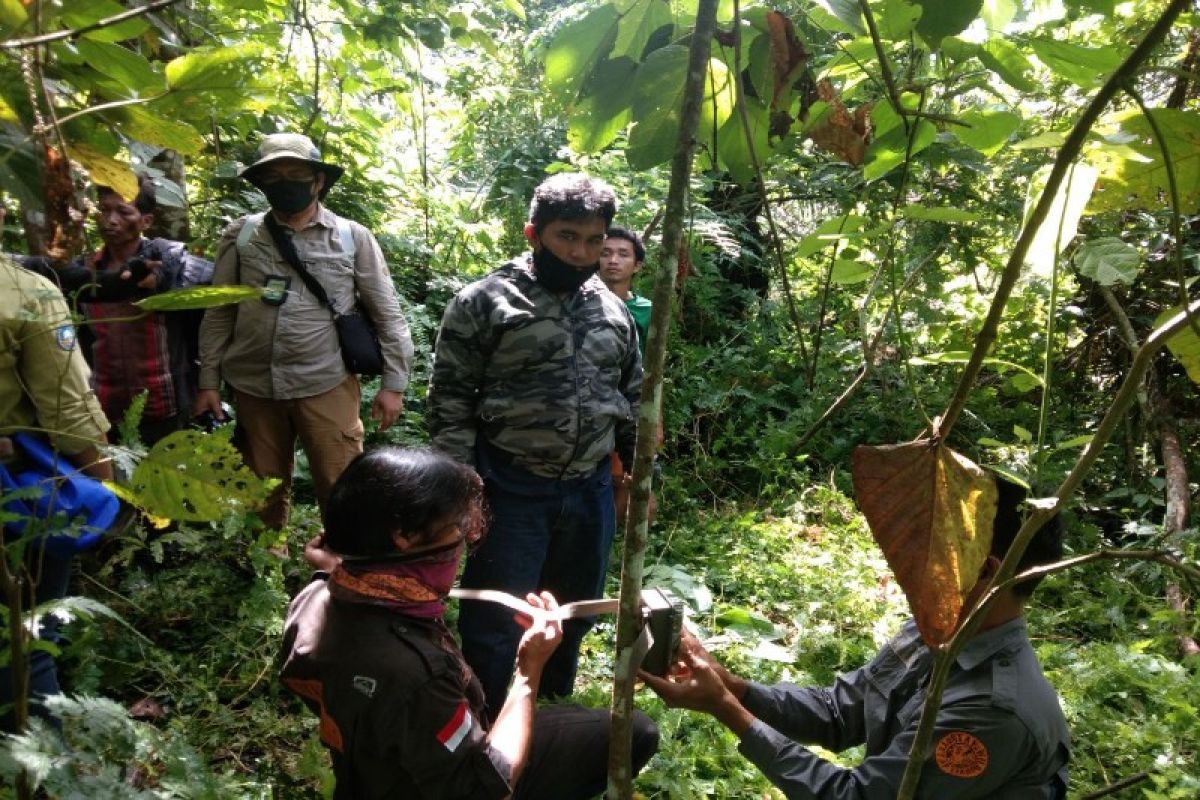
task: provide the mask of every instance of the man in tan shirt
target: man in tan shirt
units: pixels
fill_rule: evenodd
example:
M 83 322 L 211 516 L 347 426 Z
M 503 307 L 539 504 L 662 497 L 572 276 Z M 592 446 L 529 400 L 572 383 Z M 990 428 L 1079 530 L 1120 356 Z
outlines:
M 90 373 L 77 344 L 76 332 L 67 304 L 59 289 L 47 279 L 22 268 L 0 253 L 0 463 L 18 458 L 8 436 L 22 431 L 44 433 L 60 454 L 93 478 L 112 480 L 111 464 L 100 457 L 99 446 L 105 443 L 109 424 L 89 383 Z M 30 547 L 25 551 L 25 583 L 33 595 L 22 598 L 25 604 L 39 604 L 67 596 L 72 556 L 53 548 Z M 60 693 L 54 661 L 47 649 L 36 649 L 29 653 L 28 693 L 34 700 L 30 710 L 35 716 L 48 716 L 36 700 Z M 10 704 L 14 696 L 12 678 L 8 665 L 0 666 L 0 708 Z M 57 623 L 51 618 L 42 618 L 38 637 L 52 642 L 57 640 Z M 0 731 L 12 732 L 14 721 L 11 711 L 0 717 Z M 0 650 L 8 645 L 0 633 Z
M 371 412 L 384 431 L 399 417 L 414 350 L 393 284 L 376 241 L 364 226 L 337 217 L 320 203 L 344 169 L 321 161 L 319 151 L 307 137 L 297 134 L 272 134 L 264 138 L 257 161 L 240 174 L 267 196 L 271 211 L 238 219 L 223 234 L 216 261 L 213 285 L 240 284 L 263 288 L 262 298 L 208 310 L 201 328 L 199 390 L 195 406 L 197 415 L 209 411 L 221 419 L 219 387 L 222 379 L 230 386 L 244 436 L 240 446 L 248 465 L 261 477 L 278 477 L 283 483 L 261 514 L 267 526 L 281 529 L 286 523 L 295 444 L 298 437 L 309 461 L 318 501 L 323 506 L 333 484 L 349 461 L 362 450 L 363 427 L 359 414 L 360 388 L 357 376 L 350 374 L 344 364 L 330 306 L 344 314 L 360 305 L 374 323 L 383 354 L 382 382 Z M 270 226 L 280 226 L 293 245 L 303 266 L 326 292 L 328 305 L 317 298 L 279 250 L 271 233 Z

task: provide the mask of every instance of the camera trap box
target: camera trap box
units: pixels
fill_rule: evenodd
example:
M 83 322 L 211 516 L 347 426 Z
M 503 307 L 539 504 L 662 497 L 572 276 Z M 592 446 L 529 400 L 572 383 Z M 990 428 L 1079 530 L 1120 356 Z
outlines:
M 652 642 L 642 661 L 641 669 L 657 676 L 665 676 L 669 671 L 679 646 L 684 617 L 684 604 L 667 589 L 659 588 L 646 588 L 641 592 L 642 621 L 652 638 Z

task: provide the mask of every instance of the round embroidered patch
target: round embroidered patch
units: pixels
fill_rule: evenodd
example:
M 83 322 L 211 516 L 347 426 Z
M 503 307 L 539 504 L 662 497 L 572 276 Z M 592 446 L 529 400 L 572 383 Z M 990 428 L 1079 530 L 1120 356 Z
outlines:
M 74 349 L 76 345 L 77 337 L 75 327 L 69 324 L 65 324 L 56 329 L 55 335 L 57 343 L 61 350 L 70 351 Z
M 946 774 L 961 778 L 974 778 L 984 773 L 988 767 L 989 757 L 987 749 L 981 740 L 969 733 L 961 731 L 947 733 L 938 741 L 935 752 L 935 759 L 938 767 Z

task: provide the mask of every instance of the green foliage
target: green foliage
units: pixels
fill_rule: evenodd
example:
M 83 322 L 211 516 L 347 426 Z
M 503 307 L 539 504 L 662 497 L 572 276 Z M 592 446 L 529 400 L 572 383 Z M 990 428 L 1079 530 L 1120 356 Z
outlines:
M 1105 237 L 1084 242 L 1075 253 L 1075 264 L 1080 273 L 1102 285 L 1110 287 L 1116 284 L 1133 284 L 1142 263 L 1142 257 L 1135 247 L 1115 237 Z
M 41 720 L 34 720 L 28 732 L 7 741 L 0 751 L 0 772 L 11 787 L 19 771 L 24 770 L 34 785 L 53 797 L 115 797 L 149 800 L 153 798 L 192 798 L 210 800 L 226 797 L 263 798 L 271 796 L 267 786 L 210 773 L 200 754 L 182 737 L 130 719 L 125 708 L 103 697 L 58 697 L 47 699 L 47 705 L 62 722 L 62 734 Z
M 210 434 L 192 430 L 176 431 L 157 442 L 139 462 L 130 480 L 131 493 L 126 498 L 151 515 L 185 521 L 217 521 L 231 514 L 259 507 L 278 483 L 277 479 L 259 479 L 242 463 L 241 456 L 229 441 L 232 431 L 222 428 Z
M 145 311 L 173 311 L 209 308 L 259 298 L 262 294 L 262 288 L 237 285 L 225 286 L 198 286 L 174 290 L 153 295 L 138 301 L 137 305 Z

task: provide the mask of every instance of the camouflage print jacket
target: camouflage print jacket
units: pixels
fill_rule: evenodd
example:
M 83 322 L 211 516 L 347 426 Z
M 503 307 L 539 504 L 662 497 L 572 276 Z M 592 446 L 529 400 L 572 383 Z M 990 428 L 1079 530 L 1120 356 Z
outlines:
M 642 370 L 634 323 L 624 304 L 594 276 L 565 301 L 536 282 L 529 255 L 511 262 L 460 291 L 446 309 L 437 342 L 428 396 L 430 432 L 435 445 L 463 463 L 475 464 L 475 448 L 481 436 L 512 459 L 513 464 L 536 475 L 562 480 L 588 475 L 615 448 L 626 464 L 632 462 Z

